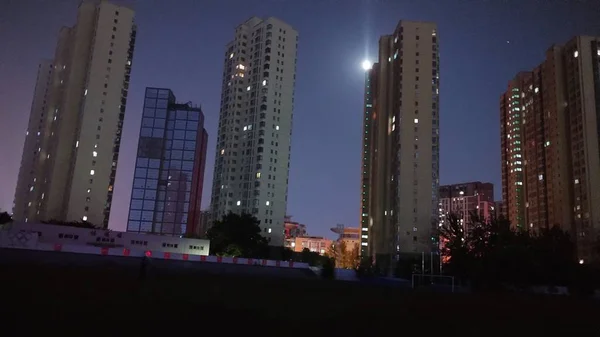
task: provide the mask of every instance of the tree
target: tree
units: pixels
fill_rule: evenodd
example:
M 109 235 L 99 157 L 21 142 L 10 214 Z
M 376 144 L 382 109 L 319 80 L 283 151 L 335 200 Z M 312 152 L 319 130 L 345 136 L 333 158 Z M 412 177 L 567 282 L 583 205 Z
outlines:
M 351 269 L 355 269 L 359 266 L 360 262 L 360 258 L 359 253 L 360 255 L 360 249 L 358 243 L 355 243 L 352 249 L 349 254 L 349 261 L 348 268 Z
M 11 222 L 12 222 L 12 216 L 7 212 L 1 212 L 0 215 L 0 225 L 5 224 Z
M 454 214 L 450 214 L 439 229 L 439 235 L 441 238 L 441 251 L 442 255 L 445 260 L 445 269 L 448 273 L 458 277 L 466 277 L 470 262 L 470 256 L 465 232 L 459 218 Z
M 207 232 L 207 236 L 211 243 L 211 252 L 217 255 L 238 256 L 252 258 L 264 258 L 268 253 L 269 248 L 267 239 L 261 235 L 261 230 L 258 219 L 250 214 L 244 213 L 240 215 L 230 212 L 219 220 L 215 221 L 213 225 Z

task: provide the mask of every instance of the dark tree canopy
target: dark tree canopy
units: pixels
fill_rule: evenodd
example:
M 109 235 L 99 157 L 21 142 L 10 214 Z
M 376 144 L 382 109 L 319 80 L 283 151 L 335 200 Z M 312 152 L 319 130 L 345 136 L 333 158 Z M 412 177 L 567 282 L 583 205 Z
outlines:
M 258 258 L 265 257 L 268 253 L 268 242 L 266 238 L 261 235 L 260 223 L 258 219 L 250 214 L 245 213 L 240 215 L 230 212 L 221 219 L 214 222 L 213 226 L 207 231 L 207 236 L 211 243 L 211 253 L 219 255 Z
M 567 232 L 555 227 L 546 230 L 534 231 L 512 228 L 507 220 L 503 218 L 495 218 L 488 221 L 481 220 L 476 214 L 471 214 L 470 232 L 466 233 L 460 220 L 457 216 L 451 215 L 447 218 L 439 233 L 442 241 L 442 253 L 445 259 L 444 271 L 461 279 L 470 281 L 474 286 L 497 287 L 503 286 L 520 287 L 545 284 L 554 285 L 568 285 L 577 265 L 574 246 Z
M 0 215 L 0 225 L 8 223 L 12 221 L 12 216 L 7 212 L 1 212 Z

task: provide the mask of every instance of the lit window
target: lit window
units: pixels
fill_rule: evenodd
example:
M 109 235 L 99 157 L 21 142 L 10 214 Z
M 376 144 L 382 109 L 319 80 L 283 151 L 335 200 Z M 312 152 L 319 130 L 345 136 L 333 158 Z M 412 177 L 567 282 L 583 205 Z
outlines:
M 27 137 L 29 133 L 27 130 L 26 133 Z
M 244 126 L 243 129 L 245 131 L 247 131 L 247 126 Z
M 87 190 L 87 193 L 90 193 L 91 191 L 91 190 L 89 187 Z
M 261 172 L 257 172 L 256 174 L 256 178 L 260 178 L 261 176 Z
M 42 199 L 44 199 L 45 195 L 45 193 L 42 193 L 41 198 Z
M 243 64 L 239 64 L 238 67 L 239 69 L 244 70 L 245 68 L 245 66 Z
M 274 128 L 277 130 L 279 130 L 279 126 L 278 125 Z
M 234 54 L 235 53 L 231 53 L 229 57 L 230 59 L 233 58 Z
M 268 233 L 271 233 L 272 231 L 272 229 L 270 228 L 268 228 Z
M 534 90 L 535 93 L 538 93 L 539 92 L 539 88 L 537 86 Z
M 247 91 L 250 91 L 251 90 L 251 86 L 248 86 L 247 89 Z
M 417 118 L 415 118 L 414 121 L 415 125 L 416 124 L 419 122 Z
M 34 186 L 31 186 L 30 188 L 30 192 L 34 190 Z
M 226 152 L 225 151 L 223 148 L 221 151 L 221 155 L 222 155 Z
M 76 148 L 78 148 L 79 142 L 80 141 L 76 141 Z
M 574 51 L 574 57 L 577 58 L 578 56 L 578 51 Z
M 31 205 L 31 202 L 28 202 L 28 207 L 32 206 Z
M 262 81 L 262 85 L 265 86 L 267 85 L 267 80 L 266 79 Z
M 266 201 L 266 206 L 269 206 L 270 205 L 270 201 Z
M 543 180 L 543 176 L 541 173 L 538 177 L 538 178 L 540 181 Z
M 83 221 L 87 221 L 88 217 L 84 215 L 82 218 Z
M 579 184 L 579 179 L 575 179 L 574 182 L 575 184 Z
M 84 96 L 86 96 L 88 91 L 89 90 L 85 89 L 84 94 Z
M 50 158 L 50 154 L 48 154 L 47 157 L 48 160 Z
M 98 144 L 96 144 L 95 143 L 94 148 L 97 148 L 98 146 Z
M 94 170 L 90 170 L 90 175 L 94 175 L 95 173 L 95 171 Z
M 364 246 L 368 246 L 368 243 L 366 242 L 362 242 L 361 245 Z
M 131 64 L 131 60 L 128 60 L 127 63 L 127 65 L 131 66 L 132 62 Z
M 236 204 L 238 206 L 242 205 L 241 204 L 241 202 L 239 199 Z
M 97 157 L 97 152 L 95 151 L 93 151 L 93 157 Z

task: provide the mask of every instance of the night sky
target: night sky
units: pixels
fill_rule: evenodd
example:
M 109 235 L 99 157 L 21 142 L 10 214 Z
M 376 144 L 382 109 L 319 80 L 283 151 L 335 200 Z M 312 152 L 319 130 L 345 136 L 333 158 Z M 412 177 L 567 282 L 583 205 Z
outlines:
M 357 227 L 359 217 L 360 158 L 364 75 L 360 65 L 364 58 L 376 59 L 378 36 L 391 33 L 400 19 L 437 22 L 440 47 L 441 185 L 477 180 L 494 182 L 496 189 L 496 199 L 500 198 L 499 96 L 509 81 L 518 71 L 532 68 L 543 60 L 545 51 L 554 43 L 562 43 L 575 35 L 600 35 L 600 1 L 516 0 L 509 1 L 455 0 L 419 1 L 385 0 L 139 0 L 115 1 L 135 8 L 138 33 L 119 164 L 110 227 L 117 230 L 125 230 L 141 116 L 144 87 L 151 86 L 171 88 L 179 100 L 201 104 L 205 115 L 209 141 L 202 207 L 209 207 L 221 89 L 224 47 L 233 37 L 235 27 L 252 16 L 274 16 L 291 24 L 299 33 L 299 44 L 288 205 L 288 214 L 308 226 L 309 234 L 333 236 L 329 229 L 339 223 Z M 39 59 L 53 57 L 57 35 L 61 26 L 75 24 L 78 0 L 1 0 L 0 6 L 0 209 L 11 210 Z

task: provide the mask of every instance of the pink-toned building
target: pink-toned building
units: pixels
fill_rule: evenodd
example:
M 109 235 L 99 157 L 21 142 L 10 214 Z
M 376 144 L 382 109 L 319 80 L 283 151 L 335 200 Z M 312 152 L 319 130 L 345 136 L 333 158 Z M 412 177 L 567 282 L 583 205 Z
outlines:
M 442 219 L 451 214 L 458 216 L 467 230 L 469 230 L 469 225 L 471 222 L 471 214 L 477 214 L 481 220 L 488 221 L 496 215 L 495 203 L 493 200 L 494 195 L 493 190 L 493 184 L 489 183 L 475 182 L 470 182 L 466 183 L 440 186 L 440 215 Z
M 320 255 L 324 255 L 332 245 L 333 241 L 329 239 L 323 237 L 309 236 L 301 236 L 303 237 L 298 237 L 286 239 L 285 244 L 286 247 L 289 248 L 295 252 L 302 252 L 306 248 L 313 252 L 319 253 Z

